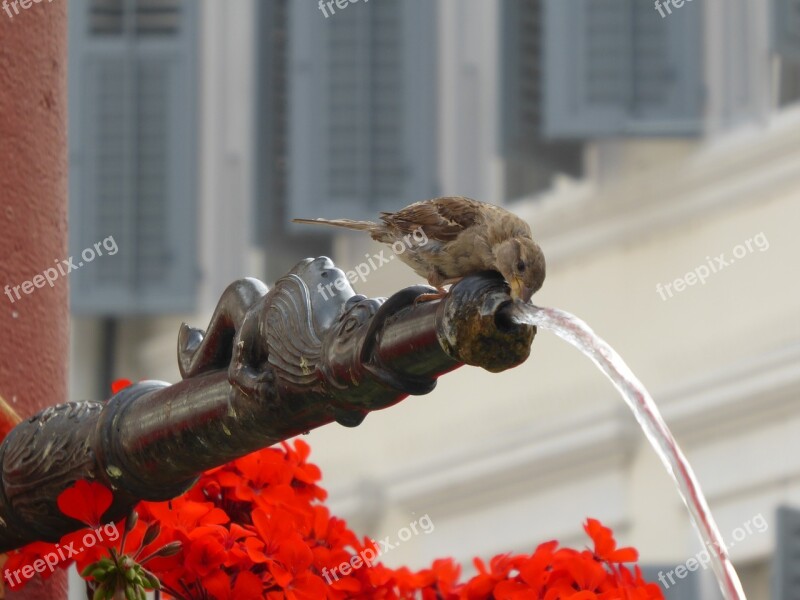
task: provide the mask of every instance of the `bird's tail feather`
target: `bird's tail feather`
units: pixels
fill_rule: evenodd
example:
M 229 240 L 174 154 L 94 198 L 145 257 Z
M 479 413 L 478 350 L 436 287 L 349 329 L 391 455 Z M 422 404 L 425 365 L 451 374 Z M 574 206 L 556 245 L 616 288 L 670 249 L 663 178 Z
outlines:
M 292 222 L 306 224 L 318 224 L 345 228 L 354 230 L 369 231 L 373 230 L 379 224 L 368 221 L 357 221 L 346 219 L 335 219 L 331 220 L 318 218 L 319 219 L 292 219 Z

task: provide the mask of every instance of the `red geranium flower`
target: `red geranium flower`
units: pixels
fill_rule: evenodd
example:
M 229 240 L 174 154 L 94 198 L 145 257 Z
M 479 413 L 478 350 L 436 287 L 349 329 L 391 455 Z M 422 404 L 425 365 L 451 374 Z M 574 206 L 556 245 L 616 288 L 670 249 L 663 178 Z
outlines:
M 113 500 L 113 493 L 100 483 L 81 480 L 65 490 L 58 496 L 57 503 L 60 511 L 64 514 L 86 524 L 91 527 L 98 527 L 101 523 L 102 516 L 111 505 Z
M 132 385 L 132 381 L 128 379 L 120 379 L 115 381 L 111 384 L 112 394 L 116 394 L 123 389 Z
M 233 577 L 229 576 L 223 571 L 218 571 L 204 581 L 205 590 L 211 594 L 214 599 L 219 600 L 262 600 L 264 596 L 263 590 L 264 586 L 262 580 L 256 575 L 248 571 L 242 571 Z
M 540 545 L 530 554 L 501 554 L 488 561 L 474 560 L 478 573 L 467 582 L 459 583 L 460 567 L 451 559 L 436 560 L 429 569 L 388 568 L 378 562 L 378 545 L 366 538 L 362 540 L 320 502 L 327 494 L 319 485 L 319 468 L 308 463 L 309 447 L 300 440 L 293 445 L 265 449 L 204 474 L 191 491 L 169 502 L 143 502 L 136 508 L 143 518 L 128 532 L 124 549 L 116 549 L 117 541 L 107 539 L 80 554 L 77 561 L 88 565 L 114 549 L 121 554 L 134 552 L 142 544 L 147 526 L 157 521 L 161 532 L 148 537 L 139 560 L 168 543 L 179 541 L 183 544 L 177 555 L 154 558 L 146 564 L 164 584 L 164 598 L 170 598 L 169 591 L 186 600 L 414 600 L 664 600 L 658 585 L 645 582 L 638 567 L 632 570 L 622 565 L 638 559 L 634 548 L 618 548 L 611 530 L 592 518 L 583 526 L 593 543 L 593 551 L 560 548 L 555 540 Z M 96 526 L 113 501 L 111 493 L 103 485 L 81 481 L 63 493 L 58 504 L 67 515 Z M 11 554 L 8 565 L 14 571 L 52 551 L 53 545 L 40 543 Z M 62 543 L 75 542 L 76 549 L 84 536 L 99 530 L 85 530 L 63 537 Z
M 599 521 L 589 518 L 584 527 L 586 532 L 592 539 L 594 543 L 594 554 L 602 560 L 613 563 L 634 562 L 638 560 L 638 551 L 631 547 L 616 549 L 616 542 L 613 537 L 613 533 L 610 528 L 603 526 Z
M 221 568 L 227 557 L 225 550 L 219 541 L 209 536 L 205 536 L 193 541 L 189 550 L 186 554 L 185 562 L 185 566 L 187 570 L 203 578 L 213 572 L 217 571 Z

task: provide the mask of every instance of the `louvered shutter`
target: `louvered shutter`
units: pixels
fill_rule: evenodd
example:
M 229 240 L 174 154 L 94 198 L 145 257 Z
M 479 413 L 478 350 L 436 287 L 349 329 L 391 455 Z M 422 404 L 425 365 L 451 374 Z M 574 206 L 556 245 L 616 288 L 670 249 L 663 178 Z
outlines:
M 374 2 L 347 3 L 326 18 L 314 2 L 292 2 L 290 8 L 290 116 L 289 139 L 290 155 L 288 193 L 292 213 L 301 216 L 372 218 L 377 210 L 391 210 L 436 194 L 436 82 L 435 3 L 428 0 L 383 0 Z
M 288 127 L 287 80 L 288 28 L 289 0 L 262 0 L 257 7 L 259 36 L 257 42 L 258 61 L 257 94 L 256 100 L 258 108 L 256 143 L 257 168 L 255 185 L 259 192 L 254 205 L 255 215 L 252 225 L 255 243 L 262 244 L 269 238 L 277 237 L 284 232 L 287 220 L 285 215 L 286 199 L 287 133 Z
M 775 562 L 773 573 L 773 600 L 797 600 L 800 596 L 800 510 L 787 507 L 779 507 L 777 513 L 775 532 L 777 537 L 776 541 Z
M 547 136 L 555 138 L 580 138 L 606 136 L 639 135 L 645 136 L 698 134 L 701 126 L 703 91 L 702 0 L 688 0 L 679 8 L 671 7 L 672 13 L 662 18 L 652 3 L 639 0 L 545 0 L 545 86 L 544 129 Z
M 184 0 L 74 0 L 70 5 L 70 249 L 77 266 L 81 251 L 112 236 L 118 248 L 117 254 L 100 256 L 71 274 L 73 313 L 117 315 L 157 313 L 192 310 L 195 298 L 195 162 L 196 98 L 194 66 L 195 3 Z
M 548 186 L 554 173 L 563 173 L 579 176 L 582 168 L 582 142 L 545 140 L 543 134 L 544 83 L 543 78 L 543 0 L 501 0 L 502 34 L 501 49 L 502 115 L 501 145 L 507 168 L 506 196 L 513 198 Z
M 800 61 L 800 0 L 772 0 L 774 20 L 774 41 L 775 51 L 783 57 L 795 61 Z

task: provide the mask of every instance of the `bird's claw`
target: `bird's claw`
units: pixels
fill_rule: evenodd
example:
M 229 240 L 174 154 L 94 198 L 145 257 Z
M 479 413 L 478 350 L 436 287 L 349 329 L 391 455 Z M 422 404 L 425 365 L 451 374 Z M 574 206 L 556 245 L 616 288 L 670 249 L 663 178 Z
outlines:
M 448 295 L 448 291 L 442 289 L 436 291 L 438 292 L 425 293 L 418 296 L 413 300 L 415 305 L 420 303 L 433 301 L 440 300 L 444 298 Z

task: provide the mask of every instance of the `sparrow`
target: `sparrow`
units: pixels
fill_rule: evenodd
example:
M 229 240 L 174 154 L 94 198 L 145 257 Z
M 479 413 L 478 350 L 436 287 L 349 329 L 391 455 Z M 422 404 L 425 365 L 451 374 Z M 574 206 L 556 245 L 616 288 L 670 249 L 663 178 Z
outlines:
M 394 246 L 401 242 L 405 250 L 394 254 L 438 290 L 438 294 L 430 294 L 425 300 L 440 298 L 446 294 L 443 286 L 458 282 L 465 276 L 485 270 L 498 271 L 510 286 L 512 298 L 528 302 L 533 294 L 540 289 L 545 278 L 545 259 L 540 246 L 533 240 L 530 226 L 519 217 L 498 206 L 459 196 L 447 196 L 414 203 L 396 212 L 380 212 L 380 222 L 358 221 L 343 219 L 292 219 L 297 223 L 326 225 L 368 232 L 373 240 Z

